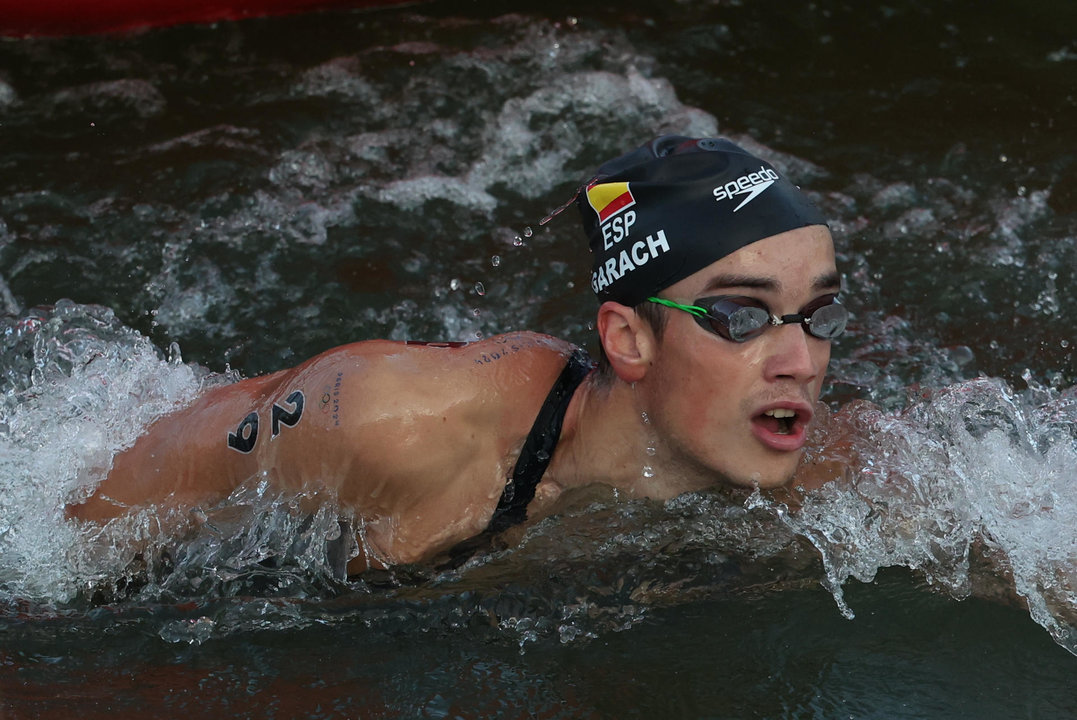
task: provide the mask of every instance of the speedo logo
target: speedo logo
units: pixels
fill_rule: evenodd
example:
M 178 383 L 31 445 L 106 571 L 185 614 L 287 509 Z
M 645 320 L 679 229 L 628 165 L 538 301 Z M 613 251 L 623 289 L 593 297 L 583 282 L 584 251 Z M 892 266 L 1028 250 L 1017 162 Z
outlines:
M 743 200 L 732 211 L 736 212 L 748 204 L 771 186 L 774 182 L 778 180 L 779 176 L 774 170 L 761 166 L 759 171 L 746 174 L 726 184 L 712 189 L 716 201 L 731 200 L 738 196 L 744 196 Z

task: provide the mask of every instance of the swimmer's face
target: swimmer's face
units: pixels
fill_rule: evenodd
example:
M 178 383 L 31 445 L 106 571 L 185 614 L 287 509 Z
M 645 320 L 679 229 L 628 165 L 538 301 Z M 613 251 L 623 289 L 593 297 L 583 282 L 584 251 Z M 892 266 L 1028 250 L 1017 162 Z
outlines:
M 769 327 L 759 336 L 738 344 L 702 329 L 689 313 L 668 309 L 667 325 L 656 349 L 646 384 L 648 413 L 679 462 L 718 476 L 724 482 L 740 486 L 776 487 L 788 481 L 798 465 L 830 356 L 831 342 L 808 335 L 798 323 Z M 810 226 L 775 235 L 747 246 L 662 291 L 659 296 L 688 304 L 699 298 L 725 295 L 746 296 L 764 303 L 774 315 L 794 314 L 820 298 L 839 292 L 839 284 L 831 235 L 824 226 Z

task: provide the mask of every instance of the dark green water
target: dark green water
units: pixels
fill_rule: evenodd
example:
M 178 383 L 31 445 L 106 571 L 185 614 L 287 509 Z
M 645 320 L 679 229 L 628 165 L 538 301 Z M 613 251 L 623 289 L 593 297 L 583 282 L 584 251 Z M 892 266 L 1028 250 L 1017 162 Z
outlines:
M 787 3 L 743 1 L 585 6 L 574 3 L 501 3 L 435 2 L 378 12 L 342 12 L 150 31 L 123 37 L 0 41 L 0 303 L 6 311 L 0 366 L 0 717 L 290 717 L 1077 718 L 1073 627 L 1077 558 L 1077 365 L 1074 361 L 1077 251 L 1077 7 L 1068 2 Z M 277 369 L 344 341 L 373 337 L 461 340 L 526 327 L 592 345 L 586 247 L 570 213 L 538 227 L 597 163 L 662 132 L 725 133 L 782 163 L 831 216 L 854 325 L 836 350 L 826 401 L 872 400 L 892 414 L 860 415 L 865 455 L 911 480 L 894 493 L 914 505 L 862 518 L 855 498 L 884 492 L 865 479 L 857 492 L 826 499 L 797 526 L 764 509 L 750 520 L 709 496 L 666 507 L 604 505 L 540 528 L 523 548 L 411 587 L 337 583 L 301 548 L 275 573 L 203 537 L 171 578 L 108 603 L 92 592 L 120 576 L 109 562 L 87 560 L 57 514 L 63 498 L 117 444 L 197 387 L 195 365 L 252 375 Z M 976 598 L 961 600 L 965 552 L 987 543 L 1018 578 L 995 583 L 1045 602 L 1045 611 Z M 138 390 L 115 398 L 77 369 L 86 357 L 108 358 L 110 375 Z M 264 548 L 268 539 L 239 532 L 227 547 Z M 843 583 L 850 620 L 820 582 Z
M 108 621 L 80 629 L 77 635 L 100 634 L 107 640 L 94 656 L 44 657 L 33 651 L 57 644 L 55 636 L 28 644 L 35 649 L 12 652 L 3 683 L 15 717 L 33 716 L 33 707 L 56 718 L 77 706 L 83 717 L 181 717 L 193 712 L 212 717 L 317 717 L 784 718 L 1067 718 L 1077 712 L 1072 689 L 1072 656 L 1054 645 L 1019 612 L 976 600 L 960 604 L 912 588 L 909 575 L 897 573 L 853 593 L 864 615 L 851 623 L 834 614 L 830 596 L 820 589 L 787 590 L 774 594 L 739 594 L 657 611 L 627 632 L 609 633 L 587 643 L 540 642 L 523 652 L 480 628 L 420 631 L 400 621 L 373 631 L 354 621 L 301 630 L 271 630 L 190 647 L 167 645 L 132 628 L 117 629 Z

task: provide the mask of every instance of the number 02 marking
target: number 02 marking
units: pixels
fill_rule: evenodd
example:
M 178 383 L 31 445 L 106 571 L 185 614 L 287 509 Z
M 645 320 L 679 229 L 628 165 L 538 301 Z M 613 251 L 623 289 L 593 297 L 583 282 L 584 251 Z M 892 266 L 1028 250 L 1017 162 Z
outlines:
M 288 396 L 284 402 L 292 406 L 292 410 L 288 410 L 277 404 L 272 405 L 272 437 L 275 438 L 280 432 L 280 425 L 284 425 L 288 427 L 294 427 L 299 421 L 303 412 L 305 398 L 301 391 L 297 390 Z
M 293 427 L 298 424 L 302 416 L 305 402 L 304 394 L 299 389 L 291 393 L 283 402 L 287 407 L 274 403 L 271 409 L 271 440 L 281 432 L 281 425 L 288 427 Z M 252 452 L 257 442 L 259 426 L 259 414 L 255 411 L 248 414 L 239 425 L 234 432 L 229 432 L 227 440 L 228 447 L 245 454 Z

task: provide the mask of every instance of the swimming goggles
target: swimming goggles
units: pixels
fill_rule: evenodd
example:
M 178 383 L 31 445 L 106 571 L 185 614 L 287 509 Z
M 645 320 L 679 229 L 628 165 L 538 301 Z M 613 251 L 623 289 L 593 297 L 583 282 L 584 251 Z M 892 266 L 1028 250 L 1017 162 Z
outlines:
M 662 298 L 650 297 L 648 301 L 690 313 L 702 328 L 733 342 L 742 343 L 759 336 L 770 326 L 778 326 L 786 324 L 801 324 L 806 332 L 817 338 L 830 340 L 844 333 L 848 319 L 848 310 L 838 302 L 836 294 L 823 296 L 808 304 L 797 313 L 780 316 L 772 314 L 767 305 L 758 299 L 744 296 L 717 296 L 697 299 L 693 305 L 686 305 Z

